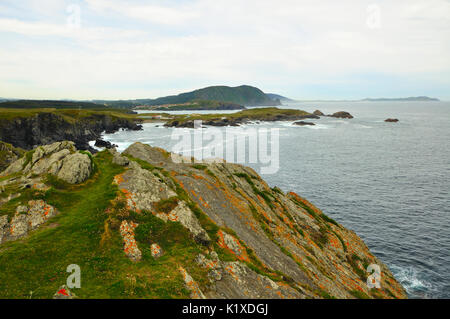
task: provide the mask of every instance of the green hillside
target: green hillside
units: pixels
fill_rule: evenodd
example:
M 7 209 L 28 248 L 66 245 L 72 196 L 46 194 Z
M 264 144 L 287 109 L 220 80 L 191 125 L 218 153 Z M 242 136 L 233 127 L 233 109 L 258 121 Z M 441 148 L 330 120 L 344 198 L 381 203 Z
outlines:
M 247 106 L 276 106 L 281 104 L 279 100 L 272 99 L 259 89 L 251 86 L 244 85 L 236 87 L 220 86 L 213 86 L 173 96 L 169 96 L 147 101 L 146 104 L 153 105 L 173 104 L 189 102 L 195 100 L 211 100 L 235 103 Z

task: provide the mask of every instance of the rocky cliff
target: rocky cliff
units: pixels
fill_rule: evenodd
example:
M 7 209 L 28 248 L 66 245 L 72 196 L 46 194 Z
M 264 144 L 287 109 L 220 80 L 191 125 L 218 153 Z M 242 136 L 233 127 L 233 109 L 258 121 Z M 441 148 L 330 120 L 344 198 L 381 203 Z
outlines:
M 138 130 L 142 127 L 130 116 L 123 114 L 115 114 L 111 112 L 100 112 L 80 110 L 59 110 L 57 111 L 47 111 L 25 112 L 14 114 L 9 113 L 5 115 L 0 116 L 0 140 L 12 144 L 13 146 L 29 150 L 36 146 L 48 144 L 59 141 L 68 140 L 73 141 L 78 149 L 82 149 L 86 150 L 90 149 L 88 142 L 92 140 L 98 139 L 103 131 L 111 133 L 123 128 L 124 129 Z
M 374 256 L 358 236 L 321 212 L 318 208 L 297 194 L 284 192 L 277 188 L 271 188 L 249 167 L 226 163 L 194 163 L 158 148 L 135 142 L 122 155 L 113 150 L 100 152 L 91 157 L 92 169 L 89 174 L 66 158 L 80 154 L 67 142 L 35 149 L 30 161 L 18 159 L 0 177 L 3 201 L 0 209 L 0 262 L 0 298 L 29 297 L 51 298 L 67 278 L 66 267 L 71 264 L 79 264 L 82 275 L 82 286 L 74 292 L 81 298 L 406 298 L 405 291 L 382 262 Z M 370 263 L 381 267 L 381 288 L 368 289 L 366 268 Z M 70 174 L 84 178 L 60 180 Z M 63 168 L 68 174 L 59 174 Z

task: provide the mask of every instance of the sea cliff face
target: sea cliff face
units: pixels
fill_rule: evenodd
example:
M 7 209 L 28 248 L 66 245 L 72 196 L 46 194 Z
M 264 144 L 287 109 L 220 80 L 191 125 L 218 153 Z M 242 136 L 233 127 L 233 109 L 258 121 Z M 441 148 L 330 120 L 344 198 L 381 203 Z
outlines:
M 136 121 L 129 118 L 111 115 L 106 113 L 97 112 L 80 111 L 78 115 L 76 111 L 63 111 L 59 113 L 55 112 L 39 112 L 35 114 L 27 115 L 21 115 L 9 118 L 4 117 L 0 118 L 0 140 L 12 144 L 13 146 L 28 150 L 39 145 L 49 144 L 54 142 L 68 140 L 73 141 L 78 149 L 90 149 L 88 142 L 92 140 L 98 139 L 103 131 L 110 133 L 114 132 L 122 128 L 124 129 L 139 130 L 141 127 Z
M 406 298 L 405 290 L 395 279 L 387 266 L 374 256 L 358 236 L 327 216 L 311 203 L 297 194 L 270 187 L 251 168 L 231 163 L 180 163 L 181 158 L 162 149 L 139 143 L 132 144 L 122 155 L 114 150 L 100 152 L 91 157 L 93 170 L 81 180 L 68 184 L 50 176 L 58 154 L 64 151 L 65 157 L 78 154 L 70 142 L 35 149 L 23 170 L 23 158 L 16 161 L 1 175 L 2 203 L 0 210 L 0 236 L 4 241 L 0 248 L 0 297 L 25 297 L 32 285 L 39 285 L 39 297 L 50 298 L 65 281 L 64 270 L 75 258 L 82 270 L 84 286 L 74 292 L 81 298 L 274 298 Z M 367 284 L 367 266 L 378 265 L 381 271 L 380 288 L 369 288 Z M 10 233 L 25 227 L 31 211 L 41 217 L 39 226 L 22 233 L 20 242 Z M 77 165 L 73 163 L 65 170 L 76 176 Z M 44 256 L 50 248 L 52 252 L 43 263 L 37 256 Z M 62 169 L 66 159 L 59 159 Z M 45 216 L 46 209 L 53 213 Z M 15 284 L 8 284 L 12 277 Z M 36 169 L 48 166 L 48 170 Z

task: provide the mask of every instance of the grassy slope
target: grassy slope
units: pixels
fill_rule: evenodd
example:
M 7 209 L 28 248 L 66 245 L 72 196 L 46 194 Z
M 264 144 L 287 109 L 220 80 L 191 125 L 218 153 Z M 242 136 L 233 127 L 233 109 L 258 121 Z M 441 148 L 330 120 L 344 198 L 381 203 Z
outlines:
M 0 120 L 4 119 L 9 120 L 17 118 L 25 118 L 34 116 L 40 113 L 53 113 L 61 116 L 70 121 L 91 117 L 97 115 L 103 115 L 103 114 L 112 116 L 112 117 L 132 119 L 136 118 L 136 116 L 132 114 L 127 114 L 122 111 L 118 110 L 91 110 L 69 109 L 42 108 L 23 109 L 18 108 L 0 108 Z
M 306 115 L 310 113 L 300 110 L 286 109 L 281 109 L 274 107 L 269 107 L 267 108 L 254 108 L 248 109 L 233 113 L 225 114 L 211 114 L 177 115 L 173 116 L 173 121 L 201 120 L 203 121 L 219 119 L 224 118 L 230 119 L 234 119 L 247 118 L 251 120 L 258 120 L 263 121 L 277 115 L 296 116 Z
M 191 102 L 180 104 L 172 105 L 156 108 L 156 110 L 214 110 L 228 107 L 233 108 L 239 109 L 237 108 L 245 109 L 242 105 L 234 103 L 217 101 L 209 100 L 196 100 Z
M 59 209 L 61 213 L 47 222 L 48 225 L 38 229 L 22 240 L 6 243 L 0 246 L 0 298 L 29 298 L 32 290 L 34 298 L 50 298 L 65 281 L 68 275 L 65 268 L 71 264 L 78 264 L 81 268 L 81 288 L 73 291 L 81 298 L 177 298 L 190 296 L 177 269 L 180 264 L 202 285 L 206 282 L 206 274 L 200 273 L 198 267 L 192 268 L 193 260 L 200 250 L 190 237 L 188 231 L 177 223 L 164 223 L 149 213 L 131 217 L 141 225 L 136 230 L 136 237 L 143 254 L 142 262 L 136 263 L 131 262 L 124 256 L 122 241 L 117 230 L 109 231 L 109 224 L 105 222 L 108 216 L 105 212 L 117 194 L 117 187 L 112 184 L 113 177 L 124 169 L 111 163 L 111 156 L 106 152 L 101 152 L 94 159 L 97 170 L 93 177 L 83 185 L 66 189 L 50 189 L 45 195 L 46 201 Z M 150 240 L 158 242 L 167 254 L 157 260 L 152 259 L 150 252 Z M 152 238 L 148 237 L 151 230 Z
M 244 86 L 233 87 L 221 86 L 213 86 L 173 96 L 162 97 L 154 100 L 148 100 L 147 103 L 153 105 L 169 104 L 184 103 L 199 99 L 206 100 L 211 100 L 236 103 L 243 105 L 276 105 L 266 103 L 275 103 L 266 94 L 259 89 L 254 87 L 244 85 Z

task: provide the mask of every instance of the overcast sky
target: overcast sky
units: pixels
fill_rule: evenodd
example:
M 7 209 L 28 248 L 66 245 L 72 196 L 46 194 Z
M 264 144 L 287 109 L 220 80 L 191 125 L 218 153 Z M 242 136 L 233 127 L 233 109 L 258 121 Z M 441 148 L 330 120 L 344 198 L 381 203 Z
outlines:
M 0 0 L 0 97 L 52 99 L 87 99 L 152 98 L 212 85 L 254 85 L 269 93 L 277 93 L 298 99 L 352 99 L 368 97 L 395 97 L 425 95 L 450 100 L 450 1 L 446 0 L 310 0 L 166 0 L 162 1 L 106 0 Z

